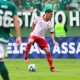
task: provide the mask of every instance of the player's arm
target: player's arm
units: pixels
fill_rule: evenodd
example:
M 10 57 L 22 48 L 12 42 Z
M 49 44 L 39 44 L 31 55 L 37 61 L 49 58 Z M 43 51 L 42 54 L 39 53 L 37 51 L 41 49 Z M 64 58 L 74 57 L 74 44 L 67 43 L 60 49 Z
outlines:
M 54 45 L 58 46 L 58 44 L 55 39 L 55 36 L 53 24 L 49 25 L 51 26 L 50 29 L 50 35 L 54 44 Z
M 14 15 L 13 18 L 14 23 L 17 35 L 16 44 L 17 42 L 18 46 L 21 44 L 21 35 L 20 28 L 20 24 L 19 17 L 16 15 Z
M 13 15 L 13 20 L 16 31 L 17 35 L 16 42 L 19 47 L 21 43 L 21 36 L 20 27 L 20 23 L 19 18 L 17 14 L 17 9 L 14 3 L 12 7 L 13 11 L 12 9 Z
M 19 18 L 16 14 L 15 16 L 14 14 L 13 19 L 16 30 L 17 34 L 17 37 L 20 37 L 21 36 L 20 31 L 20 23 Z
M 55 38 L 54 32 L 50 32 L 50 35 L 53 42 L 55 44 L 56 41 Z
M 32 29 L 33 31 L 38 21 L 38 17 L 35 17 L 33 20 L 32 27 Z
M 50 35 L 55 46 L 58 46 L 58 43 L 56 42 L 54 32 L 50 32 Z
M 32 31 L 33 31 L 36 25 L 33 21 L 32 27 Z

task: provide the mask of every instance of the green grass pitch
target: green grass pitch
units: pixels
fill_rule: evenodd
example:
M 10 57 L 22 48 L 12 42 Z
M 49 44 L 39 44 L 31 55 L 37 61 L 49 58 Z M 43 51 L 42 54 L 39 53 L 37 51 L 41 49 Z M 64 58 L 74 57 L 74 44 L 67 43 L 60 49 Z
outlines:
M 10 80 L 80 80 L 80 59 L 54 59 L 54 64 L 57 69 L 58 69 L 58 72 L 50 72 L 48 63 L 47 63 L 46 59 L 30 59 L 29 63 L 27 64 L 25 63 L 23 59 L 6 59 L 5 63 L 7 67 L 10 77 Z M 37 71 L 35 72 L 29 72 L 27 68 L 29 64 L 30 64 L 33 63 L 37 66 Z M 2 80 L 1 76 L 0 75 L 0 80 Z

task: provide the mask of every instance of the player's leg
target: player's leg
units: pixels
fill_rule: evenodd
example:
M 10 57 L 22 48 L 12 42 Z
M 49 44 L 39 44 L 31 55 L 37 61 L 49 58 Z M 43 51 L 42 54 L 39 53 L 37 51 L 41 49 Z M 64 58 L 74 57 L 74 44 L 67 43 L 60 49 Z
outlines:
M 57 70 L 53 67 L 52 58 L 48 44 L 46 40 L 42 38 L 38 37 L 38 38 L 37 42 L 40 48 L 45 51 L 48 63 L 49 63 L 50 69 L 53 73 L 55 71 Z
M 9 77 L 7 69 L 4 63 L 4 58 L 7 47 L 6 46 L 8 45 L 1 43 L 0 44 L 0 73 L 3 79 L 4 80 L 9 80 Z
M 26 48 L 24 55 L 25 59 L 25 62 L 28 62 L 28 58 L 27 60 L 28 56 L 28 53 L 31 47 L 31 46 L 34 42 L 35 41 L 33 36 L 31 36 L 30 38 L 29 36 L 28 42 Z
M 4 63 L 5 62 L 0 62 L 0 73 L 3 79 L 4 80 L 11 80 L 9 78 L 8 71 Z
M 53 65 L 52 57 L 50 51 L 48 47 L 45 47 L 44 50 L 45 51 L 47 60 L 49 64 L 50 68 L 51 71 L 54 72 L 56 71 L 56 69 Z

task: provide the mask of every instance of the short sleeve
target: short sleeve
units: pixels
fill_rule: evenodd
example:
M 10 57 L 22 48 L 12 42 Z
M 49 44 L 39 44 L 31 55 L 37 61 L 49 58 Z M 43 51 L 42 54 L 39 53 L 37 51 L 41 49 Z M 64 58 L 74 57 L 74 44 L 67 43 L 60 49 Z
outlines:
M 15 4 L 14 5 L 13 3 L 12 8 L 13 15 L 17 15 L 17 8 Z
M 38 17 L 34 17 L 33 21 L 36 25 L 38 21 Z
M 50 32 L 54 32 L 54 27 L 52 23 L 50 25 L 50 29 L 49 30 Z

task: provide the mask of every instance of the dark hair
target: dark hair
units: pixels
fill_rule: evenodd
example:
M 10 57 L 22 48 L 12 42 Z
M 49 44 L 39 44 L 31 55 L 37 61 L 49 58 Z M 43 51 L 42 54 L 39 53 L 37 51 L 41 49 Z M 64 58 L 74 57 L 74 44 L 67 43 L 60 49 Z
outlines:
M 59 15 L 58 19 L 61 24 L 62 21 L 62 17 L 63 16 Z
M 45 13 L 49 13 L 54 12 L 50 9 L 46 9 Z

